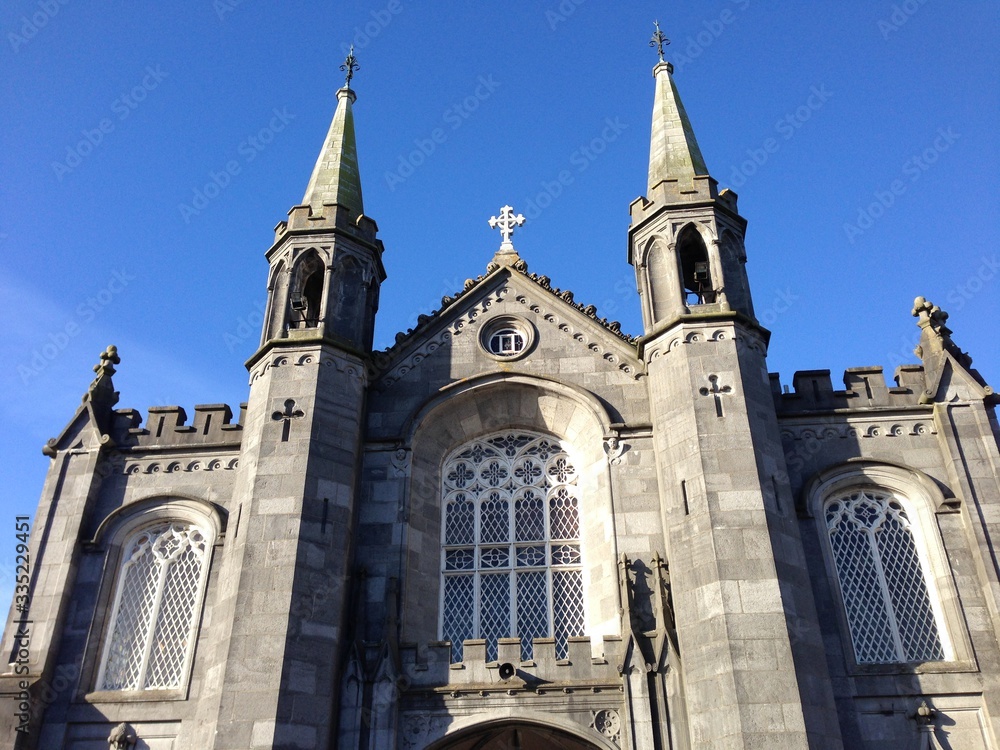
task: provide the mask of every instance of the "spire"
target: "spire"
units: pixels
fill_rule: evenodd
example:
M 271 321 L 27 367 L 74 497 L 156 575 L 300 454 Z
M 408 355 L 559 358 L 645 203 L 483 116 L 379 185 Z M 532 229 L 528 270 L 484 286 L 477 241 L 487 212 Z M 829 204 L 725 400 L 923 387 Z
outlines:
M 363 213 L 363 201 L 357 154 L 354 121 L 351 107 L 356 98 L 349 85 L 354 73 L 359 68 L 352 49 L 340 69 L 346 72 L 346 83 L 337 93 L 338 103 L 329 131 L 306 190 L 302 203 L 317 211 L 325 204 L 337 204 L 359 215 Z
M 657 47 L 660 60 L 653 69 L 655 84 L 655 94 L 652 124 L 648 181 L 648 193 L 652 194 L 654 186 L 667 179 L 674 179 L 689 183 L 697 175 L 709 175 L 688 117 L 685 111 L 672 77 L 673 65 L 663 60 L 663 45 L 670 43 L 660 30 L 658 24 L 649 46 Z

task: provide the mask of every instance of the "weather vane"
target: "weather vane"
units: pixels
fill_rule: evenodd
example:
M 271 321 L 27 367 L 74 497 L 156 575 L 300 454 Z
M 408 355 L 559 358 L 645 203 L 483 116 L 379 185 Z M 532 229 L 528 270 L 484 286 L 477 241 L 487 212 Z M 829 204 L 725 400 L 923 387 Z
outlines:
M 340 66 L 340 70 L 346 72 L 346 78 L 345 87 L 350 88 L 350 83 L 354 74 L 360 67 L 353 52 L 354 47 L 352 43 L 348 56 L 345 61 L 345 63 Z
M 664 45 L 669 45 L 670 41 L 660 29 L 657 21 L 654 21 L 655 28 L 656 30 L 649 43 L 649 47 L 656 47 L 658 52 L 660 62 L 664 62 L 663 51 Z

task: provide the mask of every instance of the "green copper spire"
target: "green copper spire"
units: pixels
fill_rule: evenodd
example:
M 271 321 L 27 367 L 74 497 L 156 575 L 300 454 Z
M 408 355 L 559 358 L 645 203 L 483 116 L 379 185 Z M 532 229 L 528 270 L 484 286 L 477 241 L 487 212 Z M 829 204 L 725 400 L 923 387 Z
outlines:
M 666 179 L 676 179 L 682 182 L 690 182 L 695 175 L 709 175 L 689 120 L 672 77 L 673 66 L 662 59 L 662 46 L 669 43 L 657 26 L 651 46 L 657 46 L 661 59 L 654 68 L 655 90 L 649 163 L 648 188 L 651 194 L 654 186 Z
M 358 162 L 354 124 L 351 106 L 356 99 L 354 92 L 349 88 L 350 79 L 358 68 L 352 50 L 341 69 L 346 71 L 347 84 L 337 92 L 337 108 L 323 147 L 313 171 L 302 202 L 317 211 L 325 204 L 337 204 L 359 215 L 363 213 L 363 201 Z

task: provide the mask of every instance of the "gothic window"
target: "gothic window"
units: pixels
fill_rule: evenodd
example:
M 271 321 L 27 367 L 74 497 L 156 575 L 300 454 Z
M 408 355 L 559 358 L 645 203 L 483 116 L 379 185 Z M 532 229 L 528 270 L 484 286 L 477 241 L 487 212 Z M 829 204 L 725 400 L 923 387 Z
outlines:
M 291 309 L 289 324 L 291 328 L 313 328 L 319 326 L 325 273 L 325 267 L 315 251 L 309 251 L 303 259 L 296 266 L 289 296 L 289 305 Z
M 825 525 L 839 582 L 856 659 L 859 664 L 909 663 L 944 660 L 945 656 L 910 518 L 898 498 L 880 489 L 856 489 L 835 496 L 824 504 Z
M 101 658 L 97 689 L 120 691 L 172 689 L 181 687 L 188 670 L 206 576 L 210 551 L 209 534 L 197 526 L 181 521 L 170 521 L 148 526 L 127 539 L 117 573 L 112 612 Z
M 584 634 L 583 580 L 580 541 L 580 514 L 576 467 L 564 447 L 556 439 L 528 432 L 506 432 L 471 442 L 450 455 L 443 465 L 442 638 L 452 641 L 452 660 L 461 662 L 463 640 L 485 638 L 487 661 L 496 661 L 498 652 L 497 638 L 520 637 L 522 659 L 532 659 L 532 638 L 554 637 L 557 658 L 566 658 L 568 637 Z
M 689 224 L 682 229 L 677 238 L 676 246 L 681 265 L 683 292 L 687 298 L 688 304 L 705 304 L 715 302 L 715 292 L 713 286 L 707 249 L 700 233 L 694 226 Z

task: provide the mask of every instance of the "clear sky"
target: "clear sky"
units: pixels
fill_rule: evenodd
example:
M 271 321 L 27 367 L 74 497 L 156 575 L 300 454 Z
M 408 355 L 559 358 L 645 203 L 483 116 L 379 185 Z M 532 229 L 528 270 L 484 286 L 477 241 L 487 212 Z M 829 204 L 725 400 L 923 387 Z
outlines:
M 331 118 L 347 44 L 356 45 L 355 116 L 366 211 L 380 226 L 388 278 L 382 289 L 375 344 L 381 348 L 486 267 L 500 241 L 486 223 L 507 202 L 529 217 L 514 243 L 532 268 L 635 335 L 641 326 L 632 270 L 626 259 L 628 204 L 645 190 L 655 53 L 648 45 L 655 17 L 673 42 L 666 52 L 712 176 L 738 192 L 748 229 L 749 270 L 758 315 L 773 332 L 769 364 L 787 384 L 796 369 L 831 369 L 836 384 L 846 367 L 911 363 L 918 332 L 909 309 L 919 293 L 949 311 L 954 336 L 993 386 L 1000 382 L 997 330 L 1000 271 L 997 199 L 1000 6 L 995 2 L 722 0 L 612 3 L 588 0 L 489 3 L 220 0 L 85 3 L 80 0 L 8 0 L 1 9 L 0 310 L 3 319 L 0 454 L 0 597 L 6 606 L 12 588 L 14 515 L 33 514 L 48 464 L 39 449 L 72 417 L 104 346 L 118 345 L 120 408 L 157 405 L 229 402 L 235 410 L 248 393 L 244 363 L 257 345 L 272 229 L 301 198 Z

